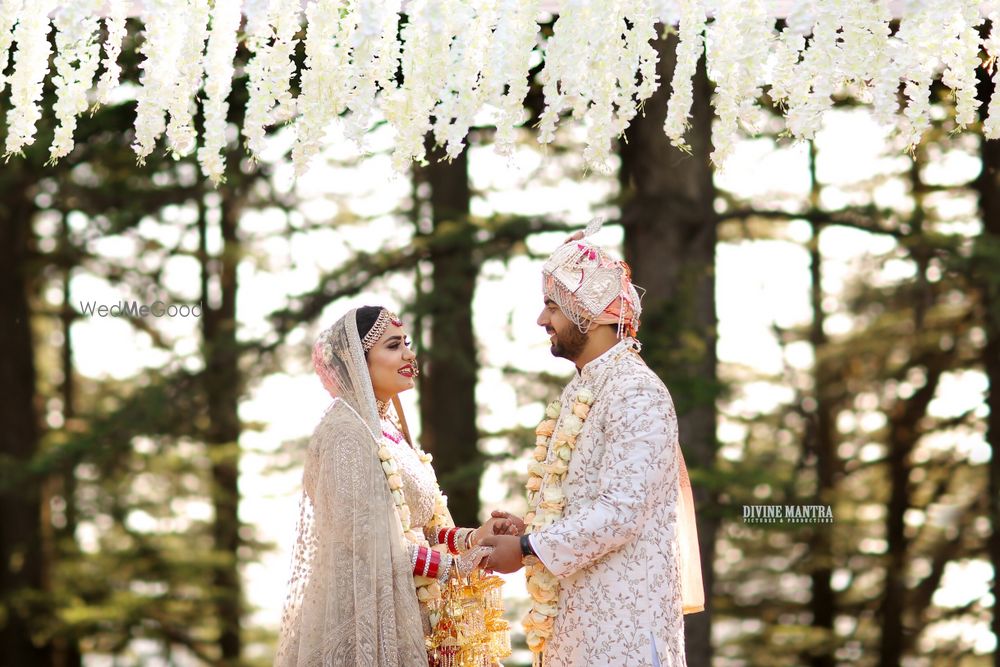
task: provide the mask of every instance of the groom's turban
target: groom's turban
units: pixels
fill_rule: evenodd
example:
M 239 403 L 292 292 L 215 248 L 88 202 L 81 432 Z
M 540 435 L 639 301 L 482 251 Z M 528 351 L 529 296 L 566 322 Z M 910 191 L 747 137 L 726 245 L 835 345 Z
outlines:
M 624 261 L 616 260 L 600 247 L 590 244 L 585 237 L 580 240 L 571 240 L 555 250 L 543 266 L 543 291 L 546 297 L 556 303 L 574 323 L 582 333 L 586 333 L 593 324 L 617 324 L 619 337 L 634 337 L 639 330 L 641 313 L 640 298 L 636 287 L 631 281 L 631 269 Z

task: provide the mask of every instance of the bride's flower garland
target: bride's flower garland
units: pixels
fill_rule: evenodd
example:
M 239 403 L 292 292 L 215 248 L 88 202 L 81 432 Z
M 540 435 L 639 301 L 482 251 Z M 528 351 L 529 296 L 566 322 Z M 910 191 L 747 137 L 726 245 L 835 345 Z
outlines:
M 594 401 L 594 395 L 589 388 L 583 387 L 576 392 L 571 412 L 559 424 L 557 420 L 563 407 L 559 401 L 554 401 L 547 406 L 544 419 L 536 429 L 536 447 L 533 453 L 534 463 L 530 465 L 527 486 L 530 511 L 525 517 L 526 532 L 532 532 L 550 525 L 561 517 L 565 506 L 565 497 L 562 487 L 577 439 L 589 414 Z M 531 557 L 526 560 L 527 589 L 534 603 L 523 620 L 528 647 L 536 656 L 544 650 L 547 640 L 551 636 L 558 605 L 559 580 L 536 558 Z
M 398 513 L 403 532 L 409 541 L 416 543 L 417 538 L 411 530 L 411 512 L 405 498 L 400 470 L 388 446 L 381 444 L 378 450 L 378 456 L 392 495 L 393 501 Z M 418 601 L 424 603 L 440 599 L 442 592 L 438 579 L 414 575 Z M 447 511 L 447 500 L 435 482 L 435 502 L 434 513 L 428 527 L 434 529 L 451 526 Z M 415 449 L 422 464 L 429 466 L 433 457 L 419 449 Z M 447 545 L 436 545 L 433 549 L 447 553 Z M 383 437 L 390 437 L 387 433 Z

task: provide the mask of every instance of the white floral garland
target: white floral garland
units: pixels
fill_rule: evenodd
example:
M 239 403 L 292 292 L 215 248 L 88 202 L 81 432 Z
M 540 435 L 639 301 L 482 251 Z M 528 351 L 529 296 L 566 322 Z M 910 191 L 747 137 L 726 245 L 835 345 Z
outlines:
M 196 131 L 193 125 L 193 115 L 196 109 L 195 99 L 202 82 L 204 70 L 204 51 L 208 35 L 209 5 L 208 0 L 189 0 L 176 9 L 180 17 L 179 33 L 174 36 L 181 41 L 178 61 L 173 65 L 180 71 L 174 82 L 173 90 L 166 106 L 170 119 L 166 131 L 168 147 L 175 157 L 188 156 L 196 147 Z
M 48 38 L 50 27 L 48 15 L 55 6 L 55 0 L 31 0 L 21 9 L 12 39 L 18 44 L 14 59 L 15 69 L 9 80 L 11 91 L 11 105 L 7 115 L 8 130 L 5 145 L 5 156 L 22 153 L 24 147 L 33 143 L 37 124 L 42 114 L 39 102 L 42 96 L 44 78 L 48 70 L 49 55 L 51 50 Z
M 300 28 L 301 4 L 298 0 L 269 0 L 266 11 L 257 25 L 250 29 L 248 45 L 253 54 L 246 66 L 249 93 L 242 131 L 248 151 L 252 159 L 258 160 L 265 147 L 266 128 L 274 123 L 292 118 L 295 112 L 295 103 L 290 90 L 290 82 L 295 73 L 293 57 L 297 42 L 295 35 Z
M 352 112 L 344 118 L 344 135 L 360 147 L 377 111 L 376 92 L 395 89 L 396 85 L 394 80 L 400 59 L 400 47 L 396 38 L 401 8 L 401 0 L 358 0 L 357 25 L 352 37 L 351 50 L 352 66 L 351 77 L 353 84 L 348 86 L 346 105 Z
M 211 29 L 205 59 L 206 80 L 205 87 L 206 98 L 203 105 L 204 121 L 204 146 L 198 149 L 197 156 L 204 173 L 217 185 L 224 180 L 225 159 L 223 154 L 226 146 L 226 120 L 229 106 L 227 99 L 231 90 L 234 68 L 233 63 L 237 48 L 237 32 L 241 19 L 240 8 L 241 0 L 216 0 L 212 13 Z
M 529 91 L 529 71 L 538 29 L 536 18 L 539 10 L 539 0 L 502 0 L 498 22 L 490 43 L 490 53 L 486 62 L 492 64 L 492 69 L 483 87 L 486 92 L 485 103 L 496 108 L 495 123 L 497 130 L 494 140 L 494 151 L 499 155 L 512 156 L 516 138 L 516 128 L 525 118 L 524 101 Z
M 145 30 L 144 43 L 140 51 L 145 57 L 139 66 L 141 71 L 141 86 L 137 95 L 137 113 L 135 123 L 135 138 L 133 146 L 139 165 L 144 164 L 146 158 L 153 150 L 158 139 L 166 129 L 165 113 L 168 100 L 174 93 L 180 44 L 180 12 L 167 0 L 150 0 L 145 4 L 146 10 L 143 16 Z
M 400 470 L 389 448 L 383 443 L 379 448 L 377 453 L 397 510 L 404 535 L 412 543 L 419 544 L 419 536 L 415 535 L 411 529 L 411 512 L 405 498 Z M 426 603 L 440 598 L 442 593 L 440 585 L 436 579 L 414 575 L 417 597 L 420 602 Z M 427 527 L 433 530 L 443 527 L 450 527 L 447 511 L 447 499 L 442 493 L 439 486 L 435 484 L 436 497 L 433 517 Z M 421 463 L 429 467 L 433 459 L 431 455 L 416 448 Z M 447 554 L 447 545 L 436 545 L 430 548 Z
M 0 4 L 0 94 L 5 90 L 7 80 L 3 73 L 7 69 L 9 58 L 9 53 L 13 40 L 13 31 L 22 10 L 24 0 L 6 0 Z
M 913 149 L 931 124 L 930 84 L 938 77 L 955 94 L 955 128 L 964 129 L 977 121 L 976 82 L 983 48 L 994 62 L 1000 38 L 978 36 L 985 14 L 994 24 L 1000 15 L 997 3 L 974 0 L 840 0 L 792 4 L 786 28 L 777 36 L 765 0 L 679 0 L 673 4 L 655 0 L 560 0 L 552 35 L 543 45 L 537 29 L 541 0 L 412 0 L 406 5 L 407 23 L 398 36 L 402 0 L 310 0 L 306 12 L 306 65 L 298 74 L 293 59 L 302 14 L 300 0 L 143 0 L 6 0 L 0 8 L 0 73 L 13 55 L 13 72 L 0 76 L 0 91 L 11 85 L 4 155 L 19 154 L 34 142 L 50 55 L 49 33 L 54 20 L 58 26 L 52 83 L 58 94 L 54 112 L 58 129 L 49 157 L 55 161 L 72 150 L 75 121 L 89 95 L 98 104 L 111 102 L 120 77 L 119 58 L 133 4 L 144 22 L 133 148 L 141 165 L 165 132 L 170 152 L 185 156 L 199 144 L 192 121 L 198 89 L 205 88 L 208 123 L 199 158 L 204 174 L 220 183 L 224 98 L 235 72 L 229 59 L 236 30 L 230 31 L 236 6 L 248 6 L 249 94 L 242 133 L 252 159 L 258 159 L 265 147 L 265 128 L 294 118 L 297 135 L 292 154 L 299 175 L 323 148 L 330 123 L 341 124 L 344 135 L 360 144 L 374 121 L 384 117 L 397 133 L 392 163 L 400 172 L 425 159 L 425 137 L 430 130 L 452 158 L 463 149 L 473 121 L 490 112 L 497 127 L 495 150 L 510 155 L 518 127 L 524 121 L 529 69 L 542 54 L 543 112 L 539 122 L 538 141 L 553 142 L 562 115 L 569 113 L 584 127 L 586 146 L 583 156 L 588 168 L 609 168 L 611 147 L 658 86 L 654 25 L 679 21 L 677 56 L 663 128 L 672 143 L 682 148 L 692 102 L 692 79 L 705 44 L 716 93 L 715 163 L 723 164 L 741 132 L 755 133 L 761 113 L 756 102 L 766 85 L 774 102 L 786 106 L 787 132 L 797 139 L 813 139 L 836 95 L 851 95 L 872 104 L 877 121 L 894 124 L 905 145 Z M 984 129 L 987 139 L 1000 136 L 1000 95 L 993 95 Z M 100 80 L 93 91 L 97 25 L 103 18 L 106 31 Z M 210 10 L 221 27 L 204 54 Z M 891 7 L 899 7 L 900 29 L 890 37 Z M 300 96 L 292 97 L 291 82 L 301 74 Z M 902 84 L 904 101 L 900 111 L 896 94 Z
M 693 103 L 693 80 L 699 59 L 704 53 L 704 34 L 706 19 L 706 13 L 703 0 L 680 0 L 680 16 L 676 54 L 676 62 L 671 82 L 672 93 L 669 99 L 664 124 L 664 132 L 674 146 L 689 152 L 690 148 L 684 141 L 684 135 L 688 127 Z
M 102 60 L 103 72 L 98 83 L 96 96 L 98 104 L 107 104 L 111 101 L 113 92 L 119 83 L 121 68 L 118 61 L 124 39 L 127 33 L 126 22 L 129 7 L 127 0 L 110 0 L 109 14 L 104 19 L 107 36 L 104 46 L 104 56 Z
M 579 434 L 594 402 L 594 395 L 586 386 L 576 392 L 571 412 L 558 424 L 558 420 L 562 407 L 560 401 L 554 401 L 547 406 L 544 419 L 536 429 L 536 447 L 533 453 L 534 462 L 529 468 L 529 476 L 526 488 L 530 510 L 525 516 L 526 532 L 533 532 L 550 525 L 561 517 L 565 506 L 563 484 Z M 532 607 L 522 620 L 528 647 L 536 655 L 542 652 L 548 639 L 551 635 L 557 613 L 560 586 L 558 580 L 536 557 L 526 558 L 525 569 L 528 592 L 532 599 Z
M 764 70 L 773 37 L 773 19 L 769 17 L 762 0 L 723 0 L 709 34 L 707 56 L 709 71 L 717 82 L 713 103 L 718 119 L 713 134 L 714 149 L 710 159 L 716 166 L 723 165 L 730 155 L 742 127 L 755 134 L 763 121 L 763 114 L 757 101 L 760 96 Z
M 53 164 L 73 150 L 77 116 L 88 108 L 87 92 L 92 86 L 99 62 L 100 48 L 96 35 L 99 24 L 95 12 L 97 4 L 96 0 L 76 0 L 76 2 L 65 5 L 56 12 L 54 22 L 56 29 L 56 55 L 53 63 L 55 74 L 53 80 L 57 93 L 57 99 L 54 108 L 57 124 L 50 150 L 48 163 Z
M 314 157 L 321 151 L 328 125 L 345 110 L 349 67 L 349 48 L 355 20 L 350 5 L 346 8 L 337 0 L 310 0 L 306 13 L 307 24 L 306 47 L 306 67 L 301 74 L 301 93 L 298 99 L 299 115 L 295 125 L 297 136 L 292 152 L 296 173 L 300 175 L 305 172 Z
M 988 64 L 993 67 L 991 79 L 995 90 L 1000 81 L 1000 67 L 998 67 L 998 59 L 1000 57 L 1000 21 L 1000 7 L 988 16 L 991 24 L 990 34 L 983 44 L 989 59 Z M 1000 95 L 992 95 L 987 110 L 987 116 L 983 125 L 984 136 L 988 139 L 1000 138 Z

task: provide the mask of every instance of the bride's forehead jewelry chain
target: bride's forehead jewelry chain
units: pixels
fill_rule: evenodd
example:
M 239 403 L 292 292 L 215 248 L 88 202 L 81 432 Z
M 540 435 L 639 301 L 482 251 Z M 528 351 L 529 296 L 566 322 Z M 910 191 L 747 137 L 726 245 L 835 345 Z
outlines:
M 383 308 L 381 309 L 377 318 L 372 327 L 362 340 L 362 346 L 365 353 L 369 352 L 384 334 L 387 327 L 391 324 L 398 327 L 402 326 L 402 322 L 398 315 Z

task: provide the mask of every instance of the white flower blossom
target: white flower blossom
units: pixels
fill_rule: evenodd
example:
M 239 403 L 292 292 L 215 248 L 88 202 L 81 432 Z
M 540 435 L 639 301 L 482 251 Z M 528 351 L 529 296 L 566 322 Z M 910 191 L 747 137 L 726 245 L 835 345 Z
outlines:
M 179 33 L 184 29 L 182 15 L 170 0 L 148 0 L 144 5 L 143 19 L 144 27 L 144 41 L 141 51 L 144 58 L 139 66 L 141 71 L 140 87 L 137 94 L 137 107 L 133 148 L 140 166 L 152 151 L 156 142 L 166 129 L 165 113 L 168 101 L 174 94 L 175 82 L 178 77 L 178 63 L 181 38 Z
M 965 0 L 955 3 L 955 17 L 947 39 L 942 47 L 942 60 L 946 67 L 941 80 L 954 91 L 956 98 L 956 121 L 959 129 L 975 122 L 980 102 L 977 98 L 977 80 L 976 71 L 980 64 L 980 41 L 978 27 L 983 20 L 980 14 L 978 0 Z
M 14 55 L 14 70 L 9 79 L 11 88 L 10 105 L 7 116 L 7 134 L 5 146 L 5 156 L 22 153 L 24 147 L 33 143 L 37 122 L 41 116 L 39 102 L 42 97 L 44 78 L 48 70 L 50 47 L 48 36 L 50 28 L 49 14 L 55 6 L 55 0 L 34 0 L 25 4 L 21 11 L 13 35 L 17 48 Z
M 845 82 L 859 100 L 873 102 L 875 118 L 884 123 L 893 119 L 898 105 L 899 69 L 894 61 L 889 47 L 891 14 L 888 0 L 875 0 L 870 2 L 846 2 L 840 16 L 842 28 L 838 53 L 840 57 L 837 65 Z
M 713 135 L 714 150 L 711 157 L 714 164 L 722 166 L 732 150 L 741 126 L 752 133 L 757 132 L 762 120 L 762 112 L 757 102 L 763 82 L 763 75 L 773 37 L 773 20 L 767 13 L 762 0 L 723 0 L 710 31 L 708 46 L 708 68 L 716 83 L 716 88 L 713 103 L 718 118 Z
M 786 124 L 789 131 L 795 138 L 812 139 L 821 126 L 823 115 L 833 105 L 833 96 L 843 79 L 840 72 L 841 53 L 839 48 L 840 2 L 815 3 L 812 34 L 799 62 L 793 67 L 792 77 L 786 81 L 787 99 Z
M 118 85 L 121 69 L 118 60 L 126 33 L 126 20 L 130 6 L 128 0 L 110 0 L 109 12 L 104 20 L 107 36 L 104 47 L 104 57 L 102 61 L 103 72 L 98 83 L 96 96 L 98 104 L 108 104 L 111 100 L 111 94 Z
M 450 17 L 452 24 L 458 23 L 467 26 L 464 30 L 458 29 L 448 51 L 449 64 L 445 70 L 444 85 L 438 88 L 438 102 L 431 114 L 434 119 L 432 127 L 436 144 L 445 147 L 448 159 L 455 159 L 465 147 L 464 141 L 476 113 L 483 106 L 484 88 L 481 84 L 494 78 L 493 65 L 485 57 L 488 53 L 489 40 L 497 25 L 498 13 L 495 0 L 480 0 L 474 4 L 455 3 L 453 9 L 457 14 Z
M 349 45 L 351 41 L 354 22 L 350 9 L 345 9 L 338 0 L 311 0 L 306 10 L 307 33 L 306 38 L 306 62 L 301 74 L 301 92 L 297 102 L 299 113 L 295 126 L 297 136 L 292 153 L 296 174 L 302 175 L 312 159 L 320 150 L 328 125 L 344 111 L 349 68 Z
M 545 65 L 540 75 L 546 105 L 539 122 L 539 143 L 551 143 L 560 114 L 570 109 L 575 120 L 583 121 L 586 131 L 586 145 L 583 156 L 588 166 L 606 172 L 613 141 L 623 133 L 642 102 L 650 96 L 657 84 L 655 72 L 656 54 L 649 42 L 654 36 L 655 13 L 652 3 L 647 0 L 616 0 L 599 5 L 583 0 L 567 0 L 561 9 L 545 51 Z M 637 72 L 642 75 L 642 81 L 637 83 Z
M 351 112 L 344 117 L 344 135 L 360 146 L 373 118 L 377 112 L 377 91 L 387 91 L 396 89 L 395 77 L 400 61 L 400 46 L 397 36 L 401 5 L 400 0 L 358 0 L 357 24 L 353 34 L 351 46 L 351 82 L 348 86 L 346 105 Z
M 403 47 L 401 64 L 403 73 L 403 85 L 383 97 L 383 113 L 396 132 L 392 162 L 396 171 L 405 171 L 411 161 L 421 162 L 425 160 L 424 136 L 432 129 L 430 116 L 437 103 L 443 87 L 441 81 L 452 64 L 451 48 L 457 34 L 466 28 L 458 19 L 468 16 L 467 3 L 460 0 L 415 0 L 408 5 L 408 21 L 402 32 Z
M 1000 15 L 1000 11 L 995 11 L 988 15 L 991 26 L 989 36 L 984 42 L 984 47 L 988 56 L 993 62 L 992 80 L 995 91 L 1000 83 L 1000 67 L 997 60 L 1000 56 Z M 984 136 L 988 139 L 995 139 L 1000 138 L 1000 95 L 995 93 L 991 96 L 987 110 L 987 116 L 983 125 Z
M 204 172 L 217 186 L 224 178 L 225 165 L 224 152 L 226 145 L 226 119 L 229 106 L 227 99 L 231 90 L 234 71 L 234 60 L 238 40 L 237 33 L 241 17 L 241 0 L 215 0 L 215 6 L 212 12 L 211 30 L 205 57 L 205 100 L 203 104 L 204 122 L 204 145 L 198 151 L 197 156 Z
M 175 85 L 165 105 L 170 118 L 166 131 L 168 146 L 175 157 L 189 155 L 196 146 L 196 131 L 193 124 L 193 115 L 196 109 L 195 99 L 202 82 L 204 71 L 204 54 L 206 39 L 208 35 L 209 0 L 187 0 L 182 11 L 179 7 L 174 10 L 182 14 L 183 27 L 177 36 L 181 41 L 179 57 L 174 66 L 178 69 Z
M 693 100 L 693 78 L 696 72 L 698 62 L 704 52 L 704 35 L 706 16 L 703 0 L 680 0 L 680 17 L 676 55 L 676 62 L 671 82 L 671 95 L 667 104 L 664 132 L 673 145 L 684 150 L 690 150 L 684 140 L 684 134 L 689 125 Z
M 529 72 L 538 30 L 537 17 L 540 5 L 539 0 L 501 0 L 496 29 L 489 43 L 490 52 L 486 61 L 491 68 L 482 86 L 485 95 L 484 103 L 496 108 L 495 124 L 497 129 L 494 141 L 494 152 L 508 156 L 512 154 L 516 136 L 515 128 L 525 120 L 524 101 L 529 91 Z
M 56 29 L 56 55 L 54 61 L 55 74 L 52 79 L 58 96 L 53 109 L 58 123 L 55 128 L 53 141 L 50 148 L 49 163 L 54 163 L 69 153 L 74 145 L 73 137 L 77 123 L 77 116 L 88 108 L 87 92 L 92 86 L 99 62 L 99 45 L 96 36 L 99 25 L 96 13 L 98 8 L 96 0 L 76 0 L 64 4 L 56 12 L 54 22 Z
M 912 150 L 921 140 L 924 133 L 931 123 L 930 87 L 940 60 L 939 49 L 941 45 L 942 37 L 951 21 L 950 0 L 929 0 L 921 3 L 913 3 L 904 14 L 896 35 L 899 41 L 896 58 L 904 85 L 903 91 L 906 101 L 900 125 L 900 131 L 908 148 Z
M 4 0 L 0 5 L 0 94 L 5 89 L 6 79 L 3 73 L 7 69 L 10 49 L 13 39 L 13 32 L 23 5 L 23 0 Z
M 248 98 L 242 132 L 246 142 L 246 147 L 252 158 L 258 159 L 264 147 L 265 128 L 275 123 L 288 120 L 294 116 L 296 109 L 295 101 L 291 94 L 290 83 L 295 74 L 293 57 L 297 42 L 295 36 L 301 26 L 301 3 L 297 0 L 269 0 L 266 11 L 259 23 L 250 33 L 247 46 L 253 54 L 246 66 L 248 78 Z

